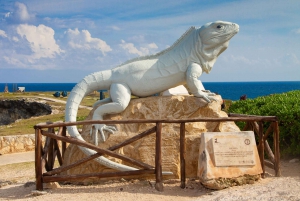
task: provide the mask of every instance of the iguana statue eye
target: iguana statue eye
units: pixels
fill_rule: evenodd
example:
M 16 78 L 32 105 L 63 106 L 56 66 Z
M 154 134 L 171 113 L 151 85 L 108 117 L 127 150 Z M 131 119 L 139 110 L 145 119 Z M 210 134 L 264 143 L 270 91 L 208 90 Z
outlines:
M 220 29 L 224 27 L 222 25 L 218 25 L 217 28 Z

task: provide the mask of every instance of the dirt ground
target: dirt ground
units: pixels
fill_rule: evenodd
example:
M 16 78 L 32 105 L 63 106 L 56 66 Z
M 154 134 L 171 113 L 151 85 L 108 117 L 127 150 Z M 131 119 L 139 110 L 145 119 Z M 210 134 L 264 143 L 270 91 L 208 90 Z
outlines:
M 0 200 L 115 200 L 165 200 L 183 201 L 188 200 L 277 200 L 300 200 L 300 162 L 292 163 L 282 160 L 281 167 L 282 177 L 273 177 L 274 171 L 267 169 L 266 177 L 251 185 L 237 186 L 217 191 L 204 188 L 198 180 L 192 179 L 187 181 L 186 189 L 181 189 L 179 180 L 172 180 L 164 181 L 164 192 L 157 192 L 153 186 L 154 181 L 125 179 L 117 180 L 112 180 L 96 185 L 81 186 L 69 185 L 62 185 L 58 188 L 53 188 L 45 189 L 43 195 L 35 195 L 35 176 L 34 163 L 32 162 L 6 165 L 0 166 Z

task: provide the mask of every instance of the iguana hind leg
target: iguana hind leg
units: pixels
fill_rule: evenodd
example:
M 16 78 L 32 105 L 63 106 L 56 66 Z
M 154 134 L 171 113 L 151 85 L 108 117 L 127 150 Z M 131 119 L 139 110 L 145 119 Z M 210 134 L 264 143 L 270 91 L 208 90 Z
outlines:
M 113 114 L 120 113 L 125 110 L 129 103 L 131 98 L 131 91 L 127 85 L 125 84 L 115 83 L 111 85 L 110 90 L 110 97 L 112 102 L 99 106 L 94 112 L 93 116 L 93 120 L 103 120 L 103 116 L 106 114 Z M 108 126 L 104 124 L 94 124 L 90 132 L 92 134 L 94 130 L 95 141 L 95 145 L 98 145 L 98 131 L 99 133 L 102 141 L 105 141 L 106 139 L 104 132 L 105 131 L 112 133 L 117 129 L 113 126 Z
M 100 100 L 96 102 L 93 104 L 93 108 L 95 108 L 100 104 L 102 104 L 112 102 L 111 98 L 107 98 Z

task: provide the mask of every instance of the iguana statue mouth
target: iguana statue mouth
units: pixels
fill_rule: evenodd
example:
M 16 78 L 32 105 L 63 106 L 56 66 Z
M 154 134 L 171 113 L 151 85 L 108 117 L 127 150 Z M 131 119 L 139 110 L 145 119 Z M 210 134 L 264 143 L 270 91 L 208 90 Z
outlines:
M 129 103 L 132 95 L 143 97 L 149 96 L 179 85 L 185 85 L 190 93 L 209 102 L 214 100 L 213 93 L 202 91 L 200 86 L 202 86 L 201 81 L 198 79 L 203 72 L 209 73 L 211 70 L 218 56 L 227 49 L 230 40 L 239 30 L 239 25 L 230 22 L 218 21 L 206 24 L 200 28 L 192 27 L 185 33 L 170 47 L 156 54 L 137 58 L 128 61 L 110 70 L 101 71 L 88 75 L 73 88 L 68 98 L 65 113 L 65 122 L 76 122 L 78 107 L 84 96 L 94 91 L 109 89 L 111 97 L 94 103 L 94 107 L 101 103 L 106 103 L 95 109 L 93 116 L 93 120 L 103 120 L 103 115 L 119 113 L 125 110 Z M 102 124 L 95 124 L 91 130 L 91 134 L 95 135 L 95 144 L 98 145 L 98 133 L 101 135 L 102 141 L 106 141 L 104 131 L 113 133 L 116 128 Z M 95 159 L 99 163 L 110 168 L 122 171 L 137 170 L 135 168 L 113 162 L 102 156 Z M 68 132 L 71 136 L 84 141 L 82 137 L 79 133 L 76 126 L 68 126 Z M 79 147 L 86 155 L 91 155 L 97 152 L 87 148 Z

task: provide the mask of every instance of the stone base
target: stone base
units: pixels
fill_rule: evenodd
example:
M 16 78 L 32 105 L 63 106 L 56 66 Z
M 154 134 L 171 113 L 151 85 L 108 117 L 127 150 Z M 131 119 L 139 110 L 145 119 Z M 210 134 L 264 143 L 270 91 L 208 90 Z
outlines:
M 8 154 L 21 152 L 34 151 L 35 149 L 35 134 L 26 134 L 28 135 L 24 135 L 6 136 L 0 136 L 0 155 L 3 154 Z M 43 135 L 42 139 L 43 143 L 45 141 L 45 137 Z
M 234 186 L 238 186 L 246 184 L 254 184 L 254 182 L 259 180 L 261 178 L 260 174 L 256 175 L 245 175 L 233 178 L 221 178 L 206 180 L 200 180 L 200 181 L 205 187 L 210 189 L 219 190 L 230 187 Z
M 202 133 L 199 151 L 198 172 L 199 179 L 202 184 L 208 188 L 215 189 L 221 189 L 237 185 L 252 183 L 260 178 L 262 171 L 260 160 L 257 149 L 253 131 L 244 131 L 242 132 L 212 132 Z
M 215 96 L 217 101 L 208 104 L 203 99 L 190 96 L 157 96 L 145 98 L 132 99 L 126 110 L 119 114 L 105 116 L 104 119 L 119 120 L 142 119 L 182 119 L 208 117 L 216 118 L 221 117 L 227 117 L 227 114 L 221 110 L 221 106 L 222 100 L 220 96 Z M 225 122 L 221 123 L 215 122 L 196 122 L 196 123 L 186 123 L 186 176 L 195 178 L 197 175 L 197 167 L 201 132 L 222 132 L 239 131 L 239 128 L 232 122 Z M 163 124 L 162 129 L 162 167 L 163 171 L 169 171 L 173 173 L 172 178 L 180 178 L 180 159 L 179 146 L 180 124 Z M 155 164 L 155 133 L 148 136 L 137 141 L 118 150 L 118 152 L 132 158 L 154 166 Z M 99 147 L 103 148 L 107 148 L 123 141 L 155 126 L 155 124 L 118 124 L 116 132 L 112 135 L 107 136 L 106 142 L 99 142 Z M 101 165 L 94 161 L 90 161 L 68 171 L 63 174 L 83 174 L 90 173 L 115 171 Z M 67 149 L 64 158 L 64 165 L 68 165 L 86 157 L 83 152 L 74 145 L 70 145 Z M 92 125 L 82 127 L 82 136 L 86 141 L 94 144 L 93 139 L 89 134 Z M 84 180 L 84 182 L 97 182 L 101 179 L 92 179 Z M 119 160 L 110 159 L 121 163 L 123 162 Z M 87 119 L 91 119 L 92 111 Z

